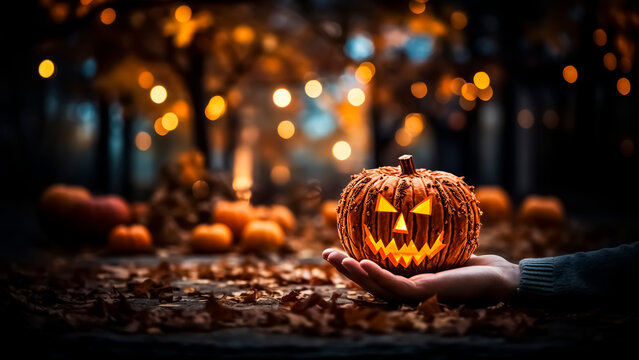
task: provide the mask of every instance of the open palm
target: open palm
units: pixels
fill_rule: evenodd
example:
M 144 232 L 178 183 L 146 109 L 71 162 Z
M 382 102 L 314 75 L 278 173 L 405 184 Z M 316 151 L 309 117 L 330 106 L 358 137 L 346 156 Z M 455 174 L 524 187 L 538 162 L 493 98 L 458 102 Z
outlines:
M 515 294 L 519 280 L 519 270 L 518 265 L 511 263 L 496 255 L 472 256 L 464 266 L 435 273 L 426 273 L 413 276 L 408 278 L 389 272 L 370 260 L 357 261 L 341 251 L 329 248 L 325 250 L 322 255 L 324 259 L 330 263 L 341 273 L 375 296 L 394 302 L 418 302 L 426 299 L 436 294 L 441 301 L 448 302 L 472 302 L 485 301 L 496 302 L 508 299 Z

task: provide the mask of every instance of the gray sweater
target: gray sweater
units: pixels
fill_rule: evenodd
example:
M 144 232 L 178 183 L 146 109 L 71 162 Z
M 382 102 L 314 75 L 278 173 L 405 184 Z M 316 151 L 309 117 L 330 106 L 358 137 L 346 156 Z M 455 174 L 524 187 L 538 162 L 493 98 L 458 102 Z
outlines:
M 587 252 L 582 252 L 554 257 L 540 258 L 529 258 L 521 260 L 519 264 L 520 272 L 520 282 L 517 293 L 520 299 L 535 299 L 552 301 L 577 300 L 586 302 L 639 300 L 639 242 Z

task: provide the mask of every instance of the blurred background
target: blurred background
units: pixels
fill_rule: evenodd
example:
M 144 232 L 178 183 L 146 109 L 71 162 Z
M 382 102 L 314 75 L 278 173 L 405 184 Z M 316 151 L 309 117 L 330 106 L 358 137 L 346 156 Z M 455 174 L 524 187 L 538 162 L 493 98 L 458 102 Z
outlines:
M 561 201 L 569 218 L 584 223 L 629 227 L 636 221 L 639 203 L 637 162 L 638 109 L 634 86 L 639 18 L 639 4 L 629 1 L 541 1 L 527 2 L 410 0 L 394 1 L 261 1 L 41 0 L 22 2 L 3 19 L 5 48 L 0 97 L 1 208 L 4 256 L 10 256 L 41 236 L 34 207 L 46 186 L 56 183 L 79 184 L 96 194 L 118 194 L 131 203 L 149 201 L 165 179 L 166 166 L 188 150 L 200 154 L 202 166 L 241 197 L 257 204 L 285 203 L 297 215 L 316 208 L 321 201 L 336 199 L 353 174 L 366 168 L 397 164 L 397 156 L 413 153 L 417 167 L 441 170 L 464 176 L 469 185 L 497 185 L 508 193 L 515 207 L 530 194 L 553 195 Z

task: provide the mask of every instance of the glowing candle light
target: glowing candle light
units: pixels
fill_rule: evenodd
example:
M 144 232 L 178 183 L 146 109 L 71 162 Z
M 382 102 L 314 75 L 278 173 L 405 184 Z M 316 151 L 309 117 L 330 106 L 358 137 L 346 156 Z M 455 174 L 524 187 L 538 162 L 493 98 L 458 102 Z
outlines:
M 166 100 L 167 96 L 167 92 L 164 86 L 160 85 L 156 85 L 151 89 L 150 93 L 150 97 L 153 102 L 157 104 L 163 103 Z
M 288 90 L 283 88 L 278 88 L 280 89 L 275 90 L 273 94 L 273 101 L 275 105 L 281 108 L 287 107 L 291 102 L 292 98 L 291 94 Z
M 55 70 L 55 66 L 53 62 L 49 59 L 45 59 L 39 64 L 38 71 L 39 75 L 43 78 L 48 78 L 52 76 Z

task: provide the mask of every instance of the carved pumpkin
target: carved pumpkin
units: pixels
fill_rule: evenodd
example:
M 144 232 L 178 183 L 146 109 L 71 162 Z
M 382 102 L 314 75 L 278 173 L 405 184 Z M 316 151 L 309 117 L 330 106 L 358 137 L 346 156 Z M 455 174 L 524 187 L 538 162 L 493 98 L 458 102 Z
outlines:
M 479 206 L 482 211 L 482 220 L 489 222 L 497 222 L 507 220 L 511 217 L 511 201 L 509 196 L 504 189 L 498 186 L 481 186 L 476 188 L 475 195 L 479 202 Z
M 113 252 L 129 254 L 147 253 L 152 250 L 152 239 L 150 234 L 146 227 L 142 225 L 133 225 L 129 227 L 123 225 L 119 225 L 112 229 L 109 235 L 108 245 Z
M 233 241 L 233 235 L 229 227 L 220 223 L 210 225 L 208 224 L 202 224 L 195 227 L 191 232 L 190 245 L 194 252 L 210 253 L 226 251 L 230 249 Z
M 102 196 L 96 196 L 78 203 L 73 210 L 74 220 L 80 230 L 90 233 L 97 234 L 105 234 L 117 225 L 129 223 L 131 216 L 131 212 L 127 203 L 121 197 L 114 195 L 106 195 Z
M 334 228 L 337 223 L 337 213 L 338 201 L 334 200 L 326 200 L 322 205 L 321 210 L 322 216 L 326 225 Z
M 281 247 L 284 243 L 284 233 L 283 231 L 277 222 L 270 220 L 253 220 L 243 229 L 240 245 L 246 250 L 252 251 L 267 250 L 275 250 Z
M 565 215 L 562 202 L 556 197 L 552 196 L 543 196 L 531 195 L 525 198 L 521 206 L 519 215 L 521 220 L 528 225 L 544 226 L 558 226 L 564 223 L 565 219 Z
M 394 273 L 408 276 L 425 272 L 435 272 L 463 265 L 478 246 L 478 237 L 481 225 L 479 208 L 472 189 L 461 178 L 445 172 L 416 169 L 411 155 L 399 157 L 400 167 L 381 167 L 353 175 L 351 181 L 343 191 L 338 206 L 338 232 L 341 243 L 350 256 L 358 260 L 369 259 Z
M 215 206 L 212 215 L 213 221 L 225 224 L 230 228 L 235 238 L 239 239 L 245 226 L 252 220 L 254 219 L 256 215 L 253 208 L 248 202 L 242 201 L 219 201 Z

